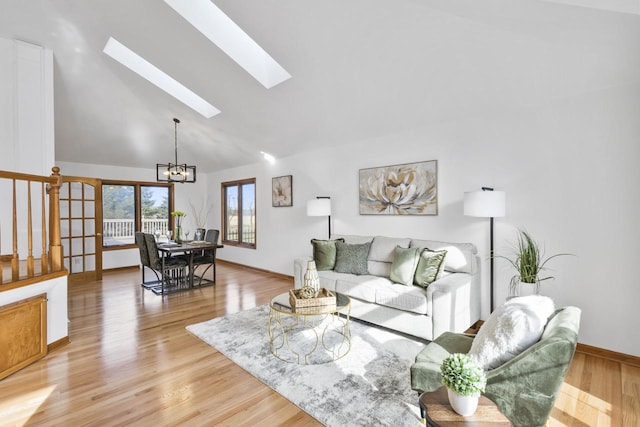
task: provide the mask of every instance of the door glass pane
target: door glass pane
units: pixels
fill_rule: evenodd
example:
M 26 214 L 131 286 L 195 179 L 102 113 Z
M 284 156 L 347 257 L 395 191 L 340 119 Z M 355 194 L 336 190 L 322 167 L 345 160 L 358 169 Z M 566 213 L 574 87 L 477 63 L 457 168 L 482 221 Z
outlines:
M 255 243 L 255 184 L 252 183 L 248 184 L 242 184 L 242 242 L 247 243 Z
M 169 212 L 169 187 L 147 186 L 141 186 L 141 207 L 142 231 L 146 233 L 154 233 L 159 230 L 161 235 L 165 234 L 168 228 Z
M 69 221 L 67 220 L 61 220 L 60 223 L 60 228 L 61 236 L 62 238 L 66 238 L 69 237 Z
M 83 253 L 83 239 L 81 238 L 72 238 L 71 241 L 72 252 L 70 253 L 73 255 L 82 255 Z
M 69 216 L 69 202 L 65 200 L 61 200 L 60 203 L 60 217 L 63 218 L 68 218 Z
M 114 185 L 106 184 L 102 186 L 103 192 L 103 246 L 111 246 L 129 244 L 134 244 L 135 205 L 134 196 L 134 186 L 128 185 Z
M 79 182 L 71 182 L 70 197 L 70 198 L 75 199 L 82 199 L 82 186 L 83 184 Z
M 84 272 L 83 263 L 83 258 L 82 256 L 72 257 L 72 273 L 77 273 Z
M 226 235 L 224 240 L 234 241 L 239 241 L 238 228 L 239 223 L 238 218 L 238 187 L 236 186 L 225 187 L 226 210 L 225 215 L 226 226 L 225 229 Z
M 86 237 L 85 239 L 84 237 L 85 244 L 84 251 L 85 249 L 85 254 L 88 254 L 95 253 L 95 238 L 93 237 Z
M 68 199 L 69 197 L 69 184 L 65 182 L 61 185 L 60 190 L 59 197 L 61 198 Z
M 84 203 L 80 200 L 72 200 L 71 205 L 71 217 L 74 218 L 82 218 L 83 214 L 82 208 L 83 204 Z
M 84 209 L 85 209 L 84 213 L 84 217 L 91 217 L 91 218 L 95 217 L 95 202 L 91 201 L 85 201 L 84 204 Z
M 95 220 L 91 219 L 85 219 L 84 223 L 85 229 L 85 236 L 91 236 L 95 235 Z
M 95 256 L 93 255 L 89 255 L 85 257 L 85 267 L 86 271 L 91 271 L 95 270 Z
M 75 219 L 71 220 L 71 228 L 72 226 L 71 235 L 73 237 L 79 237 L 83 235 L 83 231 L 82 226 L 83 222 L 82 219 Z
M 95 198 L 95 194 L 94 186 L 88 184 L 84 184 L 84 199 L 94 200 Z

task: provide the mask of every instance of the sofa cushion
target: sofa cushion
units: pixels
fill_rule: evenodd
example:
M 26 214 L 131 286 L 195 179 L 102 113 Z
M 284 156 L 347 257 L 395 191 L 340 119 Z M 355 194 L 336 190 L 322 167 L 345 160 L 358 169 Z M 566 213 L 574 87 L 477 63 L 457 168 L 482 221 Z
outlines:
M 368 257 L 368 261 L 376 261 L 392 263 L 393 262 L 394 256 L 394 251 L 397 246 L 404 248 L 409 248 L 411 241 L 409 238 L 395 238 L 380 236 L 375 236 L 371 244 L 371 248 Z
M 376 303 L 376 293 L 378 289 L 391 286 L 391 283 L 388 279 L 380 277 L 368 275 L 364 275 L 338 274 L 336 277 L 336 283 L 335 288 L 336 292 L 342 293 L 351 297 L 371 303 Z
M 334 270 L 336 259 L 336 248 L 335 244 L 337 240 L 324 240 L 312 239 L 311 243 L 313 247 L 313 256 L 317 270 Z M 337 239 L 340 241 L 344 242 L 344 239 Z
M 391 269 L 391 262 L 385 262 L 373 261 L 369 260 L 367 264 L 368 264 L 368 270 L 370 275 L 373 275 L 388 278 L 390 277 Z
M 420 248 L 405 248 L 398 246 L 394 250 L 392 264 L 390 274 L 390 278 L 393 282 L 408 286 L 412 286 L 413 282 L 414 276 L 420 255 Z
M 496 368 L 516 356 L 539 340 L 549 317 L 554 311 L 554 302 L 548 297 L 537 295 L 514 298 L 509 300 L 494 311 L 480 329 L 472 344 L 469 354 L 483 369 L 488 370 Z
M 421 314 L 427 314 L 427 302 L 426 291 L 420 287 L 412 286 L 407 286 L 396 284 L 377 288 L 375 301 L 377 304 L 405 311 Z
M 369 243 L 373 241 L 373 236 L 348 235 L 333 235 L 332 238 L 335 239 L 344 239 L 345 243 L 354 244 L 356 244 Z
M 335 267 L 335 271 L 341 273 L 349 273 L 359 275 L 368 274 L 367 258 L 371 244 L 372 243 L 354 244 L 350 244 L 339 241 L 336 241 L 336 247 L 337 251 Z
M 425 248 L 420 252 L 417 266 L 414 277 L 414 284 L 425 288 L 440 277 L 444 268 L 444 260 L 447 253 L 447 250 L 437 251 L 433 251 L 427 248 Z
M 474 273 L 476 268 L 475 263 L 475 255 L 477 251 L 476 247 L 472 244 L 468 243 L 451 243 L 436 241 L 415 239 L 411 241 L 410 247 L 419 247 L 423 249 L 428 248 L 433 251 L 442 250 L 446 250 L 445 262 L 444 269 L 451 272 Z

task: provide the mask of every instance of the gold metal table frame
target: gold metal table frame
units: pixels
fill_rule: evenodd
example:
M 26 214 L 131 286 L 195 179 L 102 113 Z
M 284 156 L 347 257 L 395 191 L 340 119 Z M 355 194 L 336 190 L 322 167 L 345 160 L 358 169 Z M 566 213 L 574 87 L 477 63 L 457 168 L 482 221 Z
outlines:
M 282 293 L 271 299 L 268 326 L 270 349 L 273 355 L 279 359 L 288 363 L 307 364 L 320 364 L 335 361 L 345 356 L 351 350 L 351 336 L 349 326 L 351 303 L 349 296 L 336 293 L 336 306 L 307 308 L 297 312 L 290 307 L 288 293 Z

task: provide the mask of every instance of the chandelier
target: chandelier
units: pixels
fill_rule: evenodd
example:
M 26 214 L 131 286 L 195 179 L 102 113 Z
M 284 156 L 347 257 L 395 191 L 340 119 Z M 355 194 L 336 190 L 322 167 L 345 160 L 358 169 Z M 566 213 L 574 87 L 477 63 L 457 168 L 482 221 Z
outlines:
M 175 163 L 161 164 L 156 164 L 157 172 L 157 182 L 164 182 L 195 183 L 196 179 L 196 166 L 190 166 L 186 164 L 178 164 L 177 131 L 177 126 L 180 120 L 174 117 L 175 140 L 174 138 L 175 159 Z

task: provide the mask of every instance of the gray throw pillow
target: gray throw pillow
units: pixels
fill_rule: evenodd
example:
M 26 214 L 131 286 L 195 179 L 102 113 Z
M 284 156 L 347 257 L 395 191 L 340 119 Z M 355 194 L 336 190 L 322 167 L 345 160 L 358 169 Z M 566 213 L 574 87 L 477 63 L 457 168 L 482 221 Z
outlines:
M 444 261 L 447 251 L 445 250 L 435 251 L 425 248 L 420 254 L 419 259 L 414 278 L 414 284 L 425 288 L 430 284 L 439 278 L 444 268 Z
M 315 262 L 317 270 L 333 270 L 336 262 L 336 241 L 344 242 L 344 239 L 340 238 L 335 240 L 324 240 L 312 239 L 311 243 L 313 247 L 313 258 Z
M 413 285 L 414 276 L 420 255 L 420 248 L 403 248 L 397 245 L 393 252 L 393 257 L 390 275 L 390 280 L 397 283 L 409 286 Z
M 335 271 L 342 273 L 347 273 L 359 275 L 368 274 L 367 258 L 371 244 L 370 242 L 361 244 L 348 244 L 337 240 L 336 245 L 337 252 L 336 256 Z

